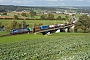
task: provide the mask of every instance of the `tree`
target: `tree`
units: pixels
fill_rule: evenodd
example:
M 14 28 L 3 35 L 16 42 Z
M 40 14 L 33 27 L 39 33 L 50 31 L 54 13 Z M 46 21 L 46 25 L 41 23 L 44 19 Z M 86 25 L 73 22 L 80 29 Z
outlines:
M 31 18 L 34 18 L 32 17 L 36 16 L 36 12 L 33 11 L 33 9 L 30 13 Z
M 8 25 L 5 26 L 6 31 L 10 31 L 12 29 L 16 29 L 21 28 L 20 22 L 19 24 L 16 20 L 11 20 Z
M 22 21 L 21 24 L 19 23 L 15 20 L 11 20 L 8 25 L 5 26 L 6 31 L 10 31 L 12 29 L 25 28 L 28 26 L 28 24 L 27 26 L 25 20 Z
M 9 24 L 10 29 L 15 29 L 17 24 L 17 21 L 15 20 L 11 20 Z
M 28 13 L 23 12 L 20 14 L 25 17 L 29 16 L 26 14 Z
M 21 27 L 24 28 L 26 28 L 26 26 L 27 28 L 26 23 L 24 19 L 21 23 Z
M 60 20 L 62 19 L 61 16 L 58 16 L 57 19 Z
M 62 18 L 62 20 L 65 20 L 65 18 Z
M 14 15 L 14 19 L 18 19 L 18 15 Z
M 40 19 L 45 20 L 47 17 L 47 15 L 43 14 L 40 16 Z
M 11 20 L 8 25 L 10 28 L 11 29 L 15 28 L 16 23 L 15 25 L 16 22 L 13 20 Z
M 51 19 L 50 20 L 54 19 L 54 14 L 50 13 L 49 12 L 48 17 L 47 19 Z
M 84 15 L 80 16 L 78 21 L 75 23 L 75 27 L 76 29 L 80 29 L 80 28 L 85 31 L 87 29 L 85 28 L 90 28 L 90 19 L 87 15 Z
M 15 28 L 17 29 L 21 28 L 21 24 L 19 23 L 18 22 Z
M 75 16 L 75 14 L 72 14 L 72 16 Z
M 10 31 L 11 30 L 9 25 L 6 25 L 5 27 L 6 31 Z
M 70 20 L 69 19 L 68 15 L 66 15 L 65 18 L 66 21 Z

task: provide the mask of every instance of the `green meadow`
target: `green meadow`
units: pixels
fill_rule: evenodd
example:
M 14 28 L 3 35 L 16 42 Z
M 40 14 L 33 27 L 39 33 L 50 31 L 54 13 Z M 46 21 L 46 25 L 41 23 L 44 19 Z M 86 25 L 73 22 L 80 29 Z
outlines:
M 47 36 L 48 35 L 44 36 L 40 33 L 39 33 L 35 35 L 33 33 L 27 34 L 22 34 L 14 35 L 10 36 L 0 37 L 0 59 L 3 60 L 90 60 L 90 33 L 69 33 L 71 32 L 67 33 L 63 33 L 59 32 L 61 33 L 52 33 L 51 35 Z M 29 24 L 29 27 L 33 27 L 34 24 L 37 23 L 35 24 L 43 23 L 43 25 L 58 24 L 60 24 L 64 22 L 65 21 L 57 20 L 26 20 L 26 23 Z M 6 26 L 7 25 L 9 24 L 10 20 L 3 19 L 1 20 L 0 21 L 1 23 L 2 21 L 2 24 Z M 7 34 L 9 34 L 9 32 L 4 31 L 0 31 L 0 36 Z M 23 21 L 21 20 L 15 20 L 19 23 L 20 23 Z M 56 16 L 55 14 L 55 17 L 60 16 L 58 15 Z M 81 15 L 76 15 L 79 16 Z M 64 18 L 64 15 L 63 16 Z
M 44 36 L 39 33 L 40 34 L 33 35 L 35 34 L 27 34 L 17 35 L 2 37 L 0 37 L 0 59 L 3 60 L 81 60 L 79 59 L 86 60 L 90 60 L 90 34 L 88 33 L 53 33 L 52 35 L 48 36 Z

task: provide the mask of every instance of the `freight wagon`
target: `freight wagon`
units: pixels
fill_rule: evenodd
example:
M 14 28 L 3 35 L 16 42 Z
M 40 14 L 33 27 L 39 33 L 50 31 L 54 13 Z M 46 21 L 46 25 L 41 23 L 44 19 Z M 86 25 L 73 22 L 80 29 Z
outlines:
M 46 26 L 40 26 L 41 31 L 42 30 L 49 29 L 49 25 L 44 25 Z

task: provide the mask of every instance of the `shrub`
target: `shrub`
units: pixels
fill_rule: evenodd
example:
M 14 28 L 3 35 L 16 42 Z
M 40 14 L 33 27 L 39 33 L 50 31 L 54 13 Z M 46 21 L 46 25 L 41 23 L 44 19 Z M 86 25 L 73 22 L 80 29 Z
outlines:
M 74 28 L 70 28 L 70 32 L 74 32 Z
M 18 19 L 18 15 L 14 15 L 14 19 Z
M 77 30 L 78 33 L 83 33 L 84 31 L 80 28 L 78 29 Z
M 10 31 L 10 26 L 8 25 L 5 26 L 6 31 Z
M 86 28 L 86 32 L 89 33 L 90 33 L 90 28 Z

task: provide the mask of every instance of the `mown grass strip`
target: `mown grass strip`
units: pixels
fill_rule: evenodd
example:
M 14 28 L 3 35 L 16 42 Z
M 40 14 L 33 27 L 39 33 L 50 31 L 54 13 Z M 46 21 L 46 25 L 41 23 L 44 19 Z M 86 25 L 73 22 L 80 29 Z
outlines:
M 18 35 L 14 35 L 10 36 L 0 37 L 0 43 L 4 43 L 13 42 L 25 40 L 26 40 L 39 39 L 44 38 L 48 38 L 44 36 L 39 34 L 40 35 L 28 34 L 22 34 Z
M 49 38 L 68 38 L 70 36 L 74 37 L 73 36 L 79 37 L 77 36 L 85 36 L 88 40 L 90 35 L 89 33 L 53 33 L 52 35 L 48 36 L 44 36 L 40 33 L 36 35 L 35 36 L 32 32 L 31 34 L 23 34 L 10 36 L 0 37 L 0 43 L 4 43 L 13 42 L 27 40 L 32 40 L 36 39 Z

